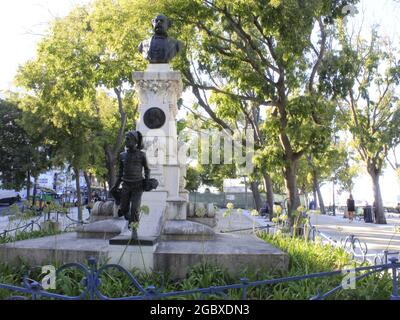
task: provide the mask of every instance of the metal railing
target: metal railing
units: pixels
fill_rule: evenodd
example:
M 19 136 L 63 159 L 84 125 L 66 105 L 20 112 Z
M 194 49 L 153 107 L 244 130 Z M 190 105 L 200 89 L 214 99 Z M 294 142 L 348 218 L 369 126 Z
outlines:
M 122 266 L 114 264 L 108 264 L 99 268 L 96 259 L 90 258 L 87 266 L 80 263 L 71 263 L 64 265 L 57 270 L 56 274 L 71 268 L 75 268 L 83 272 L 84 276 L 82 283 L 84 290 L 75 296 L 71 296 L 50 292 L 43 289 L 42 284 L 27 277 L 23 278 L 22 287 L 6 284 L 0 284 L 0 289 L 11 291 L 19 294 L 8 297 L 11 299 L 33 299 L 31 300 L 43 299 L 80 300 L 84 299 L 95 300 L 158 300 L 186 296 L 193 297 L 194 294 L 199 299 L 204 299 L 211 296 L 230 299 L 229 290 L 238 290 L 242 300 L 247 300 L 249 289 L 258 287 L 275 285 L 309 279 L 323 278 L 341 275 L 349 270 L 340 270 L 273 279 L 254 281 L 250 281 L 245 278 L 240 279 L 240 282 L 232 284 L 187 290 L 166 292 L 154 286 L 148 286 L 144 288 L 130 272 Z M 330 296 L 334 293 L 345 288 L 345 286 L 379 272 L 390 272 L 392 280 L 392 292 L 389 298 L 392 300 L 400 300 L 398 292 L 398 271 L 400 264 L 397 258 L 390 258 L 389 263 L 380 265 L 359 267 L 352 270 L 355 272 L 364 272 L 348 282 L 343 281 L 335 287 L 324 293 L 318 292 L 309 300 L 322 300 Z M 111 269 L 115 269 L 124 274 L 129 278 L 131 286 L 136 290 L 137 294 L 124 297 L 108 297 L 101 292 L 101 277 L 106 271 Z
M 368 254 L 368 247 L 366 243 L 362 241 L 354 235 L 350 234 L 344 238 L 340 238 L 337 240 L 319 230 L 309 222 L 310 223 L 303 227 L 304 236 L 308 239 L 314 241 L 319 237 L 324 242 L 329 244 L 334 247 L 339 247 L 345 250 L 350 255 L 351 259 L 356 259 L 362 263 L 366 262 L 368 258 L 376 265 L 380 263 L 387 263 L 389 256 L 394 256 L 400 259 L 400 252 L 398 251 L 382 250 L 381 252 Z M 285 224 L 272 224 L 268 223 L 264 226 L 261 226 L 237 229 L 229 230 L 221 230 L 220 233 L 229 233 L 245 231 L 263 231 L 268 234 L 273 233 L 274 230 L 285 227 Z
M 71 217 L 70 216 L 70 212 L 65 213 L 58 211 L 49 212 L 45 212 L 38 210 L 38 217 L 29 221 L 25 224 L 0 231 L 0 239 L 5 237 L 9 235 L 15 235 L 16 232 L 24 232 L 29 231 L 31 232 L 35 230 L 41 230 L 40 222 L 43 218 L 43 222 L 52 220 L 51 217 L 55 215 L 55 221 L 59 223 L 59 218 L 61 215 L 70 221 L 63 230 L 65 232 L 69 231 L 73 231 L 76 227 L 82 225 L 90 223 L 84 220 L 77 220 Z
M 28 229 L 30 232 L 34 231 L 34 226 L 38 227 L 38 230 L 41 230 L 41 227 L 39 223 L 38 223 L 41 218 L 42 217 L 40 217 L 35 220 L 31 220 L 31 221 L 21 226 L 18 226 L 10 229 L 6 229 L 0 232 L 0 239 L 5 238 L 9 235 L 15 234 L 18 231 L 22 232 L 26 232 Z

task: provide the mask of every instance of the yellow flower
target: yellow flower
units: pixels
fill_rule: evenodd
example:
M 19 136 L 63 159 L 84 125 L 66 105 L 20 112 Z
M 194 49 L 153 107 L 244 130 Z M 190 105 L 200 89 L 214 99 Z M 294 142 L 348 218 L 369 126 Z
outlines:
M 288 220 L 288 215 L 284 214 L 281 214 L 279 217 L 279 218 L 281 221 L 285 221 Z
M 280 206 L 274 206 L 274 210 L 278 216 L 279 215 L 282 213 L 282 207 Z
M 234 208 L 234 204 L 230 202 L 228 203 L 227 203 L 226 207 L 228 208 L 226 209 L 232 210 Z
M 259 213 L 256 209 L 252 209 L 254 210 L 251 210 L 251 215 L 254 216 L 258 216 L 259 214 Z
M 298 212 L 301 213 L 305 211 L 305 210 L 303 206 L 299 206 L 297 209 Z

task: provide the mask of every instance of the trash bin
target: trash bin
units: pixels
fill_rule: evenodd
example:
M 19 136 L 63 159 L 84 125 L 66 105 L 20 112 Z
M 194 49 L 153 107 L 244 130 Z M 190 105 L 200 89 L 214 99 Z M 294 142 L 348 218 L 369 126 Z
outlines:
M 367 223 L 373 223 L 372 211 L 372 207 L 368 205 L 364 207 L 364 221 Z

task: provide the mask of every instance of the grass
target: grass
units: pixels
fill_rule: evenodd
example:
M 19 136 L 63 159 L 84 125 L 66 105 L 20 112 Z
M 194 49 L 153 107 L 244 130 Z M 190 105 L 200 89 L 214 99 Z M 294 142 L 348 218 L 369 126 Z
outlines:
M 316 242 L 310 242 L 303 239 L 282 235 L 269 235 L 265 233 L 258 233 L 259 237 L 288 253 L 290 260 L 289 269 L 285 271 L 279 270 L 243 271 L 240 277 L 246 277 L 251 281 L 303 275 L 318 272 L 338 270 L 350 265 L 355 266 L 346 252 L 340 248 L 336 248 Z M 204 263 L 191 268 L 187 274 L 186 278 L 180 281 L 174 281 L 168 273 L 144 273 L 134 268 L 132 273 L 144 289 L 151 285 L 156 286 L 158 292 L 166 292 L 186 290 L 239 283 L 239 277 L 230 275 L 225 269 L 217 266 Z M 252 299 L 297 300 L 308 299 L 317 294 L 318 290 L 322 293 L 329 291 L 341 283 L 343 276 L 338 276 L 289 282 L 275 285 L 267 285 L 249 288 L 247 298 Z M 385 272 L 372 275 L 357 282 L 355 290 L 341 290 L 329 297 L 329 299 L 337 299 L 350 300 L 389 299 L 392 288 L 391 275 Z M 114 269 L 109 269 L 101 275 L 100 293 L 108 297 L 124 297 L 140 294 L 139 290 L 133 286 L 129 278 L 123 273 Z M 84 289 L 83 282 L 84 274 L 78 269 L 69 269 L 64 271 L 57 276 L 57 290 L 51 291 L 67 295 L 79 295 Z M 14 284 L 19 285 L 24 274 L 39 281 L 43 276 L 38 268 L 31 268 L 24 263 L 17 267 L 13 267 L 5 263 L 0 263 L 0 283 Z M 202 296 L 198 293 L 187 296 L 177 296 L 170 299 L 219 299 L 223 298 L 232 299 L 241 299 L 242 290 L 230 290 L 225 292 L 226 296 Z M 10 296 L 11 292 L 0 290 L 0 300 Z
M 33 230 L 33 231 L 26 232 L 28 231 L 22 231 L 18 232 L 18 231 L 13 235 L 7 235 L 4 237 L 0 237 L 0 244 L 3 244 L 18 241 L 37 238 L 54 235 L 63 233 L 61 231 L 57 231 L 49 230 L 48 231 L 42 230 Z
M 288 277 L 342 269 L 346 267 L 359 267 L 342 248 L 337 248 L 317 242 L 311 242 L 300 238 L 281 235 L 274 236 L 269 234 L 262 233 L 258 235 L 264 240 L 281 249 L 289 254 L 290 260 L 288 271 L 281 274 L 281 276 Z M 317 294 L 319 289 L 322 294 L 341 284 L 343 276 L 338 276 L 291 282 L 274 286 L 269 288 L 268 293 L 272 299 L 308 299 Z M 329 297 L 329 299 L 350 300 L 389 299 L 392 288 L 392 282 L 390 274 L 386 272 L 374 274 L 356 282 L 356 289 L 340 290 Z

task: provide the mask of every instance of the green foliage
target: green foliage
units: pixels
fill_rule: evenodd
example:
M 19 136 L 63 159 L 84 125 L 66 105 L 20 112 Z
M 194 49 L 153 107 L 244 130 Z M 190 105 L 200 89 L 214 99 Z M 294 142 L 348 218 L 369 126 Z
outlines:
M 379 178 L 386 164 L 386 160 L 389 150 L 396 147 L 400 141 L 400 107 L 398 90 L 400 70 L 398 49 L 393 48 L 389 40 L 379 36 L 377 28 L 372 28 L 369 38 L 365 39 L 360 36 L 354 37 L 347 35 L 343 29 L 339 30 L 339 38 L 342 50 L 335 54 L 337 60 L 347 61 L 349 67 L 345 69 L 336 64 L 326 67 L 323 72 L 324 76 L 322 83 L 333 91 L 335 87 L 336 93 L 331 92 L 332 96 L 337 98 L 344 126 L 351 134 L 351 145 L 357 152 L 358 158 L 363 163 L 372 179 L 373 184 L 377 223 L 386 223 L 379 186 Z M 343 77 L 348 77 L 346 82 L 337 81 Z
M 28 172 L 34 177 L 49 166 L 48 160 L 49 149 L 44 147 L 40 135 L 29 133 L 25 129 L 23 122 L 24 115 L 18 108 L 18 103 L 12 96 L 7 100 L 0 99 L 0 144 L 1 148 L 0 157 L 0 178 L 3 189 L 15 189 L 19 190 L 26 185 Z
M 133 128 L 133 122 L 126 119 L 135 119 L 137 101 L 133 91 L 132 71 L 144 69 L 144 62 L 136 48 L 147 32 L 147 26 L 138 20 L 145 19 L 151 20 L 152 11 L 140 1 L 124 1 L 98 0 L 86 6 L 79 6 L 74 9 L 64 18 L 54 20 L 45 38 L 39 43 L 36 58 L 24 64 L 20 69 L 17 76 L 17 84 L 31 93 L 21 96 L 21 107 L 27 115 L 23 119 L 28 132 L 43 131 L 45 143 L 54 149 L 53 156 L 58 163 L 69 162 L 75 170 L 83 169 L 102 177 L 107 172 L 113 174 L 112 170 L 119 152 L 124 130 Z M 117 98 L 111 96 L 112 90 Z
M 319 243 L 305 241 L 303 239 L 259 233 L 259 237 L 288 253 L 290 261 L 288 272 L 280 270 L 260 271 L 242 270 L 240 277 L 245 277 L 252 281 L 282 277 L 299 276 L 312 273 L 337 270 L 354 264 L 344 250 Z M 237 277 L 233 277 L 226 269 L 204 262 L 190 268 L 185 279 L 174 282 L 168 273 L 144 273 L 135 269 L 131 271 L 143 288 L 154 284 L 159 292 L 167 292 L 239 283 Z M 343 275 L 339 276 L 295 281 L 273 285 L 253 287 L 248 288 L 248 299 L 274 300 L 297 300 L 308 299 L 315 295 L 319 289 L 322 294 L 342 283 Z M 381 272 L 370 276 L 356 282 L 356 290 L 342 290 L 330 296 L 329 299 L 352 300 L 389 299 L 391 292 L 391 276 L 386 272 Z M 126 275 L 114 269 L 109 269 L 101 275 L 100 291 L 107 297 L 125 297 L 139 294 L 138 290 L 134 288 Z M 76 269 L 68 269 L 57 276 L 57 289 L 50 291 L 68 295 L 78 295 L 83 289 L 82 285 L 83 273 Z M 30 278 L 40 280 L 39 271 L 24 264 L 14 267 L 2 262 L 0 266 L 0 283 L 6 283 L 19 285 L 24 274 L 29 274 Z M 170 299 L 220 299 L 225 297 L 217 295 L 204 297 L 197 294 L 186 296 L 178 296 Z M 227 299 L 241 299 L 241 290 L 227 290 Z M 0 293 L 0 298 L 6 298 L 11 294 L 3 289 Z
M 188 165 L 186 175 L 185 177 L 186 183 L 185 189 L 189 191 L 189 192 L 193 192 L 197 191 L 201 184 L 201 180 L 199 172 L 194 168 Z
M 56 235 L 61 233 L 60 231 L 48 230 L 36 230 L 32 231 L 18 231 L 13 235 L 7 235 L 4 237 L 0 237 L 0 244 L 3 244 L 13 242 L 30 239 L 39 238 L 47 236 Z
M 345 5 L 357 3 L 357 1 L 299 1 L 295 0 L 262 2 L 256 1 L 194 1 L 180 0 L 178 1 L 165 1 L 164 12 L 176 21 L 181 31 L 180 36 L 187 41 L 186 61 L 182 61 L 177 65 L 183 74 L 186 85 L 191 86 L 200 106 L 209 116 L 216 126 L 231 133 L 237 128 L 245 128 L 250 127 L 255 130 L 256 154 L 254 161 L 256 169 L 275 177 L 279 186 L 283 186 L 282 175 L 289 189 L 291 209 L 295 208 L 299 201 L 296 188 L 296 164 L 302 156 L 309 153 L 323 153 L 330 143 L 336 105 L 325 98 L 325 88 L 319 85 L 319 68 L 329 49 L 327 45 L 336 27 L 335 19 L 344 17 L 341 11 Z

